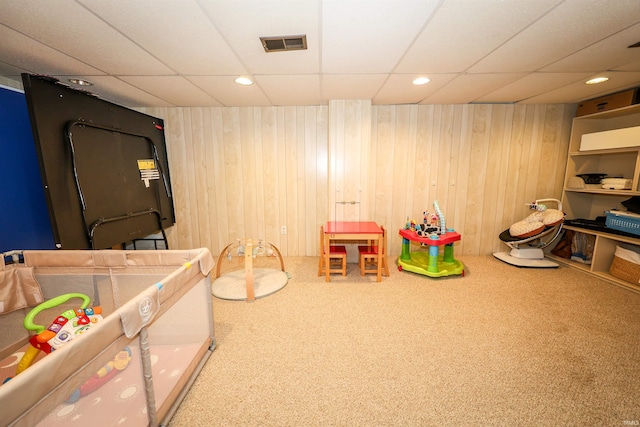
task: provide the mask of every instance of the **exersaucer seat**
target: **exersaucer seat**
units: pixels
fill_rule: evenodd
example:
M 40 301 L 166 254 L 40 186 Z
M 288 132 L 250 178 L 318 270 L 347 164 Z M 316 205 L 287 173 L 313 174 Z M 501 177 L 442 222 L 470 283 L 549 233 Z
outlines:
M 499 239 L 510 248 L 511 252 L 497 252 L 492 255 L 509 264 L 522 267 L 553 268 L 558 267 L 558 263 L 545 259 L 543 249 L 548 246 L 560 235 L 565 215 L 560 201 L 556 199 L 540 199 L 529 205 L 531 209 L 537 210 L 523 220 L 515 223 L 508 229 L 499 234 Z M 557 203 L 557 209 L 548 209 L 542 202 L 549 202 L 549 201 Z

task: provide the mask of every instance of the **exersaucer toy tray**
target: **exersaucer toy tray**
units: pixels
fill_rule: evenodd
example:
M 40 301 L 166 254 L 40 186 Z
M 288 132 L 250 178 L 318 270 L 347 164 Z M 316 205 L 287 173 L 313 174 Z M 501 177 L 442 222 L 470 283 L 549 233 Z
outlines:
M 12 378 L 0 386 L 1 425 L 20 426 L 126 425 L 131 426 L 163 425 L 169 421 L 199 371 L 215 347 L 209 273 L 215 263 L 207 249 L 147 251 L 23 251 L 24 263 L 0 265 L 0 380 Z M 93 306 L 100 306 L 103 318 L 82 334 L 49 354 L 41 353 L 27 369 L 16 375 L 16 366 L 29 345 L 29 336 L 22 324 L 27 312 L 42 302 L 66 293 L 80 293 L 91 297 Z M 63 310 L 77 308 L 78 300 L 72 300 L 38 314 L 34 322 L 48 326 Z
M 444 234 L 439 235 L 434 239 L 428 236 L 420 236 L 413 230 L 400 229 L 399 233 L 403 238 L 401 255 L 396 260 L 399 271 L 406 271 L 434 278 L 460 275 L 464 277 L 464 264 L 453 256 L 453 244 L 461 239 L 460 234 L 454 231 L 448 231 Z M 425 245 L 430 249 L 426 250 L 411 250 L 412 242 L 421 246 Z

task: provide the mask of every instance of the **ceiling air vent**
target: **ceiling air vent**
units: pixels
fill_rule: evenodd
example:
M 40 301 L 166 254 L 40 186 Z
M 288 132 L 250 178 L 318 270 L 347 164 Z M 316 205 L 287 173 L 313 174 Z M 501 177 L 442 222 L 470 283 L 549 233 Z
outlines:
M 307 44 L 306 35 L 295 35 L 293 36 L 260 37 L 261 42 L 265 52 L 291 51 L 294 50 L 307 50 Z

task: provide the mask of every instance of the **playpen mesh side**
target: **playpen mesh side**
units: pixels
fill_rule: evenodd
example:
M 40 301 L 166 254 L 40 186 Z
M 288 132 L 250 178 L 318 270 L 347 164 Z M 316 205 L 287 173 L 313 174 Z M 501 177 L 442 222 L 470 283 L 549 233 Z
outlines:
M 68 265 L 50 266 L 61 262 L 59 257 L 34 268 L 46 298 L 69 292 L 87 293 L 103 307 L 105 318 L 80 338 L 74 340 L 42 359 L 0 388 L 0 404 L 3 408 L 3 423 L 19 425 L 85 425 L 99 420 L 101 425 L 152 425 L 168 417 L 198 364 L 213 347 L 214 338 L 209 272 L 213 265 L 209 252 L 205 249 L 189 251 L 165 251 L 164 257 L 157 258 L 158 254 L 149 254 L 148 260 L 140 252 L 124 257 L 124 265 L 103 267 L 86 261 L 86 254 L 82 254 L 77 267 L 67 258 Z M 159 303 L 157 312 L 141 332 L 148 337 L 148 349 L 141 345 L 140 334 L 127 338 L 123 333 L 122 316 L 133 315 L 122 312 L 134 307 L 134 311 L 142 306 L 143 296 L 151 292 L 155 294 Z M 130 362 L 106 383 L 73 401 L 66 400 L 125 348 L 131 355 Z M 41 324 L 46 325 L 66 308 L 57 306 L 52 313 L 42 315 Z M 3 327 L 9 317 L 1 316 L 0 321 Z M 145 378 L 150 379 L 151 389 L 145 387 Z M 162 290 L 158 292 L 155 284 L 162 284 Z M 74 307 L 78 304 L 72 300 L 68 305 Z M 57 251 L 61 257 L 67 251 Z M 150 406 L 149 395 L 155 404 Z M 148 351 L 148 360 L 142 356 Z M 148 365 L 150 372 L 143 372 Z M 43 260 L 34 260 L 36 265 Z
M 158 282 L 175 270 L 175 267 L 159 267 L 152 269 L 145 269 L 135 268 L 130 270 L 126 268 L 97 269 L 93 268 L 87 272 L 66 268 L 47 268 L 37 269 L 33 274 L 40 287 L 45 301 L 59 295 L 69 293 L 81 293 L 90 297 L 92 306 L 101 306 L 105 317 L 114 312 L 125 303 L 150 286 Z M 26 344 L 30 335 L 22 325 L 24 318 L 33 307 L 28 307 L 3 315 L 0 319 L 1 324 L 0 333 L 0 360 L 7 356 L 6 351 L 13 352 L 15 348 Z M 55 317 L 66 310 L 78 308 L 80 299 L 72 299 L 55 308 L 46 310 L 35 316 L 34 323 L 47 327 Z

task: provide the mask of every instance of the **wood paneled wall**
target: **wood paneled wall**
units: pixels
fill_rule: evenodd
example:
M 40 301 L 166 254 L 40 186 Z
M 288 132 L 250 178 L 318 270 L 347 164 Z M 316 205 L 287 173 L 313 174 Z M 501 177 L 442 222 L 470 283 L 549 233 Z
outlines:
M 372 106 L 369 101 L 331 101 L 328 106 L 212 108 L 192 107 L 142 109 L 147 113 L 165 120 L 170 172 L 175 198 L 177 224 L 166 232 L 171 248 L 207 247 L 215 254 L 237 238 L 260 238 L 275 244 L 285 256 L 318 256 L 318 226 L 332 217 L 375 220 L 389 229 L 390 256 L 399 254 L 401 242 L 396 230 L 405 224 L 407 217 L 421 221 L 423 210 L 433 211 L 433 201 L 437 200 L 446 217 L 447 225 L 462 234 L 462 239 L 456 246 L 456 256 L 486 254 L 505 249 L 497 237 L 499 233 L 528 214 L 524 204 L 537 198 L 561 196 L 571 123 L 576 111 L 573 105 L 440 105 Z M 358 201 L 359 205 L 336 205 L 337 201 Z M 281 226 L 287 226 L 287 235 L 281 235 Z
M 329 179 L 327 183 L 329 199 L 329 213 L 328 220 L 348 221 L 375 220 L 370 214 L 369 204 L 371 191 L 369 185 L 371 134 L 371 101 L 329 101 L 329 118 Z
M 318 227 L 327 217 L 328 107 L 324 106 L 306 107 L 191 108 L 172 108 L 146 109 L 146 113 L 165 119 L 170 174 L 175 197 L 176 225 L 166 231 L 170 248 L 207 247 L 215 254 L 219 253 L 227 244 L 243 238 L 262 239 L 276 245 L 283 255 L 316 255 L 318 238 Z M 287 227 L 287 235 L 281 235 L 281 226 Z
M 433 201 L 437 200 L 446 218 L 446 225 L 461 233 L 462 238 L 456 249 L 456 255 L 478 255 L 506 249 L 498 238 L 499 233 L 528 214 L 525 204 L 538 198 L 561 197 L 571 123 L 575 111 L 572 106 L 558 105 L 486 105 L 469 105 L 381 106 L 373 108 L 371 171 L 375 176 L 374 210 L 370 216 L 381 223 L 388 224 L 392 231 L 406 223 L 407 216 L 421 222 L 423 210 L 433 212 Z M 390 254 L 396 254 L 400 252 L 401 238 L 393 231 L 390 235 Z

